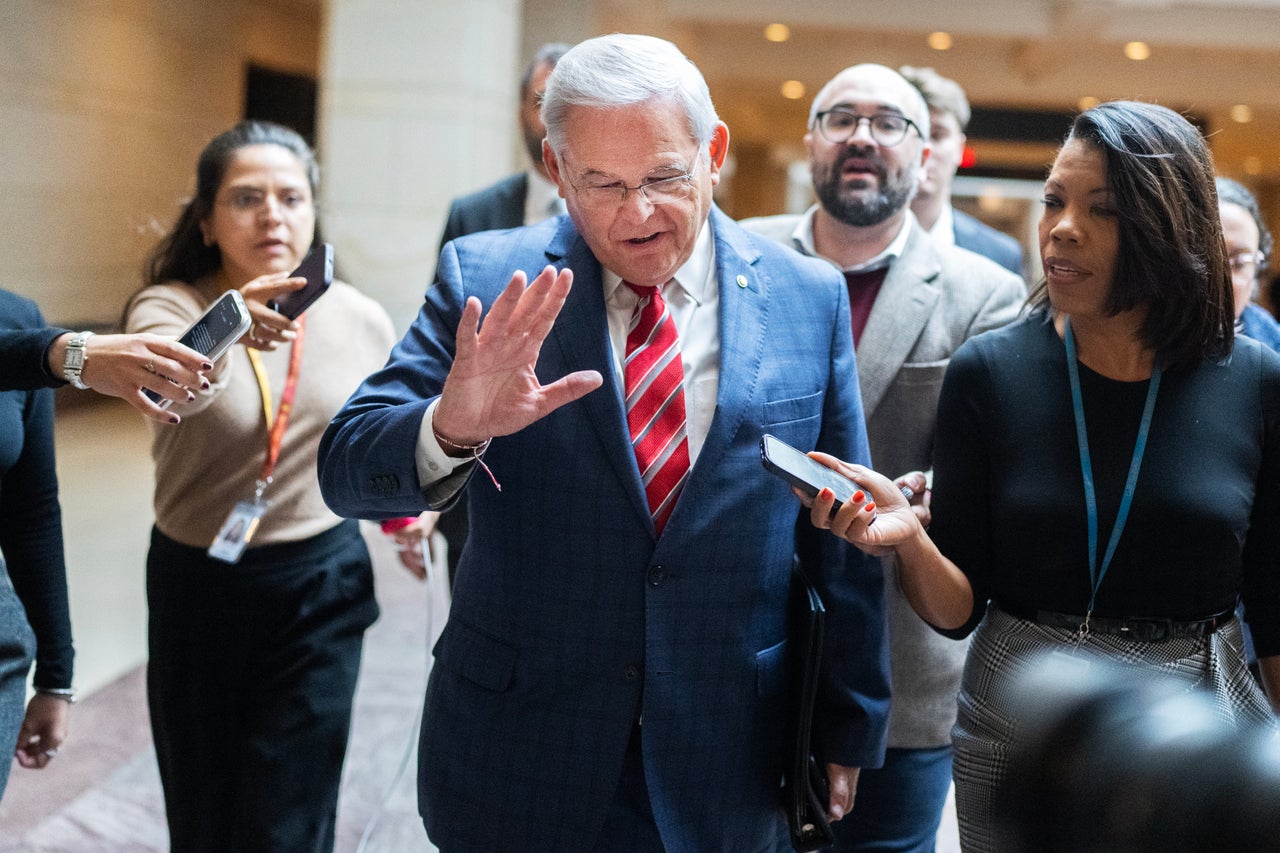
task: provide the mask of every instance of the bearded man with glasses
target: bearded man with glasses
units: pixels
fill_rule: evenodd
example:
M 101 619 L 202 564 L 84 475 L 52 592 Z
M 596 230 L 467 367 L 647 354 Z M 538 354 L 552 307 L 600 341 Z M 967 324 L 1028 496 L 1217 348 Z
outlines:
M 744 220 L 743 226 L 828 262 L 844 274 L 850 298 L 858 372 L 872 456 L 880 470 L 896 474 L 913 491 L 917 514 L 928 519 L 927 477 L 932 461 L 936 406 L 949 357 L 967 337 L 1005 324 L 1016 316 L 1026 295 L 1022 279 L 995 263 L 969 251 L 937 243 L 916 220 L 909 207 L 930 153 L 929 113 L 920 92 L 894 70 L 869 63 L 844 70 L 822 88 L 812 105 L 809 131 L 804 138 L 817 204 L 803 214 Z M 858 808 L 834 828 L 838 851 L 932 851 L 951 780 L 950 731 L 957 715 L 956 699 L 967 643 L 943 638 L 915 614 L 901 593 L 892 559 L 885 559 L 893 691 L 885 766 L 861 774 Z M 848 641 L 832 632 L 827 645 Z
M 827 626 L 840 640 L 825 656 L 814 723 L 836 820 L 852 808 L 859 768 L 881 763 L 888 699 L 883 577 L 877 562 L 798 520 L 792 490 L 761 468 L 759 446 L 765 431 L 799 447 L 868 458 L 844 285 L 830 266 L 744 232 L 713 204 L 730 140 L 699 71 L 672 44 L 652 37 L 615 34 L 585 41 L 563 55 L 545 84 L 543 161 L 566 203 L 568 214 L 535 226 L 463 237 L 446 246 L 422 311 L 384 369 L 371 376 L 335 420 L 320 447 L 321 486 L 330 505 L 354 517 L 387 518 L 443 508 L 465 491 L 472 525 L 427 690 L 419 757 L 419 805 L 428 834 L 441 851 L 719 851 L 769 853 L 791 849 L 779 786 L 787 751 L 788 595 L 797 558 L 827 605 Z

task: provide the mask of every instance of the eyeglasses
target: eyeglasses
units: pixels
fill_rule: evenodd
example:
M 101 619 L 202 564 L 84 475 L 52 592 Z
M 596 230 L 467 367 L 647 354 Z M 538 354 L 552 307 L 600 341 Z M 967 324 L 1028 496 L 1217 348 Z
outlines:
M 861 115 L 842 109 L 834 109 L 816 113 L 814 124 L 822 137 L 833 144 L 843 144 L 854 136 L 863 121 L 868 122 L 872 139 L 877 144 L 883 147 L 893 147 L 902 142 L 910 128 L 923 138 L 918 126 L 906 117 L 893 113 L 876 113 L 869 116 Z
M 579 186 L 570 182 L 585 206 L 600 209 L 620 207 L 626 202 L 629 193 L 637 193 L 651 204 L 655 206 L 679 201 L 687 198 L 692 194 L 694 187 L 693 179 L 695 172 L 691 172 L 667 178 L 648 181 L 634 187 L 618 182 L 601 185 L 590 184 Z
M 279 193 L 269 193 L 254 189 L 237 189 L 220 198 L 217 203 L 229 207 L 233 214 L 239 217 L 257 217 L 269 211 L 273 201 L 282 215 L 310 209 L 313 203 L 308 195 L 297 191 L 286 191 Z
M 1231 272 L 1242 272 L 1255 268 L 1263 263 L 1265 259 L 1265 255 L 1260 251 L 1253 252 L 1242 252 L 1229 256 L 1229 261 Z

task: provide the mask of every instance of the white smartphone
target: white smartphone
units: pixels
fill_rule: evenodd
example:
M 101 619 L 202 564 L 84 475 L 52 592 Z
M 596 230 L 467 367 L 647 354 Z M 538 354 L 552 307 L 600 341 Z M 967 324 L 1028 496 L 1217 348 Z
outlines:
M 240 293 L 235 290 L 228 290 L 179 338 L 179 342 L 206 356 L 211 363 L 215 362 L 229 350 L 250 328 L 252 318 Z M 149 389 L 144 389 L 147 396 L 163 409 L 167 409 L 172 401 Z

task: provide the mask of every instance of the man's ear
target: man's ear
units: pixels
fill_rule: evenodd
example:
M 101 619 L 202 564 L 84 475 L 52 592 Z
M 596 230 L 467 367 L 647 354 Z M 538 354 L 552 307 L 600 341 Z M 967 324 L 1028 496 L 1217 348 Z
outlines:
M 558 186 L 560 197 L 566 197 L 560 173 L 560 165 L 556 156 L 545 136 L 542 142 L 542 159 L 544 167 L 550 180 Z
M 713 132 L 711 139 L 708 144 L 709 162 L 709 170 L 713 186 L 718 183 L 720 170 L 726 161 L 729 142 L 729 132 L 727 126 L 722 122 L 718 122 Z
M 727 157 L 729 141 L 729 132 L 727 126 L 722 122 L 718 122 L 709 144 L 709 151 L 711 162 L 716 170 L 722 167 Z

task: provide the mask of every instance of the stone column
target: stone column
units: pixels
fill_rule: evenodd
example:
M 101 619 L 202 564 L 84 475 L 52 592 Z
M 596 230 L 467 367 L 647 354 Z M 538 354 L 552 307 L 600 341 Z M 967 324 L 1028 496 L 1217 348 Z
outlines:
M 521 2 L 515 0 L 326 0 L 322 33 L 318 151 L 322 169 L 320 198 L 323 230 L 334 246 L 338 274 L 386 306 L 400 333 L 413 321 L 434 271 L 439 239 L 450 199 L 524 167 L 517 159 L 518 76 L 525 60 L 520 52 Z

